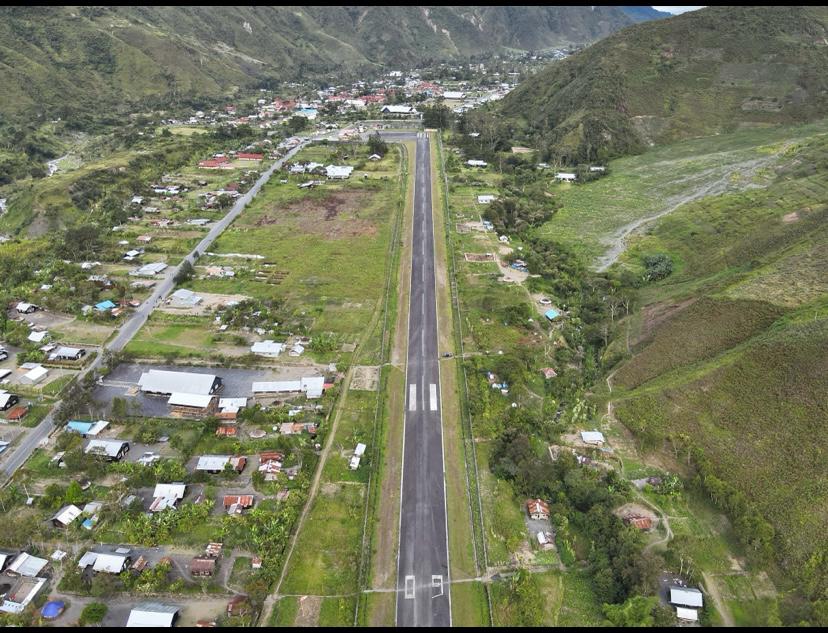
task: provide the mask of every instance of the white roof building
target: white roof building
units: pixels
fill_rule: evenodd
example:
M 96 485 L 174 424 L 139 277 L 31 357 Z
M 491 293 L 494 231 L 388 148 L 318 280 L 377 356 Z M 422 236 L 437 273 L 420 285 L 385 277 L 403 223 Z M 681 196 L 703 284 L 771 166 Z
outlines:
M 172 393 L 167 403 L 171 406 L 187 407 L 203 409 L 210 407 L 211 403 L 216 396 L 207 394 L 207 395 L 184 393 Z
M 284 348 L 284 344 L 268 340 L 255 342 L 250 349 L 251 353 L 266 357 L 275 358 L 281 354 Z
M 386 105 L 381 108 L 381 113 L 411 115 L 418 114 L 418 112 L 413 106 L 405 105 Z
M 489 164 L 486 162 L 481 160 L 471 159 L 473 160 L 468 160 L 467 159 L 466 164 L 471 167 L 485 167 Z
M 202 297 L 191 291 L 183 288 L 175 291 L 170 297 L 170 303 L 173 307 L 192 308 L 199 304 L 203 299 Z
M 698 621 L 698 613 L 696 609 L 681 607 L 676 607 L 676 615 L 678 619 L 689 621 Z
M 80 348 L 77 348 L 60 346 L 54 352 L 49 355 L 49 360 L 66 359 L 77 359 L 83 354 L 84 350 Z
M 361 459 L 361 458 L 355 455 L 351 458 L 349 465 L 350 470 L 356 470 L 359 466 Z
M 91 554 L 95 555 L 92 565 L 95 572 L 104 572 L 114 574 L 118 574 L 122 572 L 128 563 L 129 557 L 126 555 L 114 553 L 112 554 L 88 552 L 84 556 Z
M 179 500 L 185 496 L 186 488 L 186 484 L 182 483 L 158 483 L 155 488 L 153 495 L 155 498 L 164 497 L 172 498 Z
M 30 341 L 38 343 L 42 342 L 48 335 L 48 331 L 34 331 L 29 334 L 28 339 Z
M 703 595 L 699 589 L 686 587 L 670 586 L 670 603 L 674 605 L 680 605 L 686 607 L 695 607 L 699 608 L 703 607 Z
M 52 517 L 52 521 L 56 521 L 65 526 L 69 525 L 82 514 L 82 510 L 74 505 L 69 505 L 64 507 L 60 510 Z
M 324 389 L 324 377 L 304 377 L 299 380 L 285 381 L 259 382 L 253 382 L 252 389 L 254 393 L 281 393 L 304 392 L 308 398 L 316 398 L 322 396 Z
M 33 577 L 37 576 L 48 564 L 48 560 L 37 557 L 23 551 L 12 561 L 6 571 L 20 576 Z
M 196 467 L 196 470 L 207 471 L 222 471 L 227 463 L 229 463 L 231 456 L 227 455 L 204 455 L 199 457 Z
M 458 100 L 465 99 L 467 93 L 460 91 L 445 91 L 442 95 L 444 99 Z
M 4 612 L 17 614 L 22 613 L 26 607 L 36 596 L 48 580 L 44 578 L 34 578 L 30 581 L 19 581 L 16 586 L 11 591 L 8 597 L 4 599 L 0 605 L 0 611 Z
M 326 172 L 326 176 L 330 179 L 345 179 L 349 178 L 353 170 L 353 166 L 343 166 L 329 165 L 325 167 Z
M 240 398 L 220 398 L 218 407 L 221 412 L 236 413 L 241 409 L 247 406 L 248 399 L 245 396 Z
M 186 485 L 182 483 L 174 483 L 170 484 L 157 484 L 153 494 L 154 499 L 149 508 L 150 512 L 158 512 L 170 508 L 174 509 L 177 502 L 184 497 L 186 489 Z
M 583 442 L 589 444 L 603 444 L 605 440 L 604 436 L 601 432 L 595 431 L 581 431 L 581 437 Z
M 39 365 L 32 369 L 21 377 L 21 382 L 28 384 L 35 384 L 39 382 L 45 378 L 48 373 L 47 369 Z
M 124 440 L 116 439 L 91 439 L 84 450 L 84 454 L 106 455 L 104 456 L 116 458 L 121 452 L 124 445 L 129 443 Z
M 165 262 L 156 262 L 150 263 L 128 273 L 133 276 L 153 276 L 165 270 L 168 266 Z
M 559 172 L 555 175 L 555 179 L 561 181 L 574 181 L 577 177 L 575 173 Z
M 171 628 L 180 607 L 156 602 L 146 602 L 136 605 L 131 611 L 126 626 L 129 627 L 142 627 L 151 628 L 160 627 Z
M 216 375 L 190 372 L 182 372 L 153 369 L 143 373 L 138 382 L 142 392 L 164 394 L 183 393 L 205 395 L 214 394 L 221 385 L 221 381 Z
M 489 194 L 482 195 L 478 195 L 477 200 L 479 204 L 489 204 L 495 200 L 495 195 Z
M 354 453 L 355 456 L 361 457 L 364 453 L 367 447 L 364 443 L 358 443 L 356 446 Z

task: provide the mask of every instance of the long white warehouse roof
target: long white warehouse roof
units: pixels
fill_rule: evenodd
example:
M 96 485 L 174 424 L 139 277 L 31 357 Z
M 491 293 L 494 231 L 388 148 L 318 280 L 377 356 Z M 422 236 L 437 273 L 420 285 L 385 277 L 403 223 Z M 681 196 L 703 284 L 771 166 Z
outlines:
M 204 395 L 209 395 L 216 379 L 216 375 L 185 372 L 181 372 L 161 370 L 150 370 L 141 376 L 139 384 L 142 391 L 147 392 L 167 394 L 182 393 Z

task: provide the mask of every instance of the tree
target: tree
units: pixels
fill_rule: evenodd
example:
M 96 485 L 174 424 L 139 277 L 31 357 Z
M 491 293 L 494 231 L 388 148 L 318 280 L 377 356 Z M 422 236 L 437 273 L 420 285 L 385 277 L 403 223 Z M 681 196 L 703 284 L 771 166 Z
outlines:
M 453 120 L 453 115 L 451 109 L 442 104 L 438 104 L 431 107 L 427 106 L 423 108 L 423 127 L 430 128 L 445 129 L 451 127 Z
M 291 117 L 286 124 L 289 134 L 294 135 L 301 131 L 305 130 L 309 125 L 309 120 L 305 117 L 296 115 Z
M 383 139 L 380 134 L 377 132 L 369 136 L 368 143 L 369 150 L 372 154 L 376 154 L 383 156 L 387 153 L 388 149 L 387 143 Z
M 185 259 L 179 268 L 179 269 L 174 278 L 174 282 L 177 284 L 181 284 L 188 280 L 193 276 L 195 271 L 193 266 L 189 259 Z
M 624 627 L 647 627 L 652 626 L 656 623 L 655 612 L 659 605 L 658 598 L 654 596 L 648 597 L 638 595 L 630 598 L 622 604 L 603 604 L 603 610 L 604 614 L 615 626 Z
M 67 488 L 64 497 L 66 504 L 73 504 L 77 505 L 83 503 L 84 499 L 84 493 L 80 485 L 77 481 L 72 481 Z

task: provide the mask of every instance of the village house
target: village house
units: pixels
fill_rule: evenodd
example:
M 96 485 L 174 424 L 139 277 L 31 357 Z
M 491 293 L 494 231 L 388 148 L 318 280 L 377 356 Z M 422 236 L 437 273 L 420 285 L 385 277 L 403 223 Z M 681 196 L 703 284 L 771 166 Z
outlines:
M 353 170 L 353 166 L 343 166 L 329 165 L 325 167 L 326 177 L 329 179 L 334 179 L 343 180 L 349 178 Z
M 87 445 L 84 450 L 85 454 L 96 456 L 103 457 L 109 462 L 120 461 L 130 449 L 129 442 L 117 439 L 92 439 Z
M 559 172 L 555 174 L 555 179 L 561 182 L 573 182 L 577 179 L 577 175 L 574 173 L 563 172 Z
M 77 567 L 84 570 L 91 566 L 94 572 L 99 573 L 119 574 L 129 566 L 132 560 L 129 549 L 124 548 L 120 548 L 111 553 L 106 553 L 90 551 L 86 552 L 80 559 Z
M 216 569 L 217 560 L 210 558 L 195 557 L 191 561 L 190 566 L 190 572 L 193 577 L 212 577 Z
M 227 464 L 231 465 L 232 469 L 239 473 L 243 471 L 246 464 L 246 457 L 242 456 L 218 455 L 205 455 L 199 457 L 196 466 L 196 471 L 204 471 L 213 474 L 223 472 Z
M 83 438 L 90 437 L 95 437 L 109 425 L 109 422 L 101 420 L 96 422 L 87 421 L 70 420 L 64 430 L 79 433 Z
M 185 496 L 187 486 L 183 483 L 160 483 L 156 485 L 153 494 L 153 500 L 149 507 L 149 512 L 157 512 L 169 509 L 175 509 L 178 502 Z
M 241 514 L 243 510 L 253 507 L 255 499 L 253 495 L 225 495 L 223 498 L 223 506 L 229 515 L 237 515 Z
M 703 594 L 699 589 L 695 588 L 676 586 L 669 586 L 669 600 L 670 604 L 676 607 L 676 615 L 679 619 L 689 621 L 698 621 L 698 609 L 703 608 Z
M 531 519 L 536 520 L 548 520 L 550 515 L 549 505 L 541 499 L 532 499 L 527 502 L 527 511 Z
M 155 602 L 142 602 L 131 609 L 126 625 L 128 627 L 157 628 L 169 628 L 173 626 L 177 618 L 179 607 L 171 605 Z
M 67 527 L 79 517 L 82 513 L 81 509 L 74 505 L 67 505 L 60 509 L 51 519 L 52 523 L 54 527 L 63 528 Z
M 284 348 L 284 344 L 275 342 L 272 340 L 254 342 L 250 349 L 250 352 L 257 355 L 270 358 L 277 358 L 282 352 Z
M 580 433 L 582 441 L 586 444 L 601 446 L 605 441 L 604 434 L 598 431 L 594 430 L 592 431 L 583 431 Z
M 0 411 L 6 411 L 10 409 L 19 402 L 19 397 L 16 395 L 5 391 L 0 389 Z

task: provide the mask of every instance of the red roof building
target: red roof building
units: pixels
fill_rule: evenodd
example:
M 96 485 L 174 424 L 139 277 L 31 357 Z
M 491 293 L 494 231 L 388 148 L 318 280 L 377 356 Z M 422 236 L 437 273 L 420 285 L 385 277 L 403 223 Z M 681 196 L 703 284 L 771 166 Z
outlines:
M 260 153 L 237 153 L 237 159 L 242 160 L 262 160 L 264 157 L 264 155 Z
M 550 513 L 549 507 L 547 503 L 540 499 L 534 499 L 527 502 L 527 508 L 530 518 L 537 520 L 548 520 Z
M 23 419 L 28 413 L 29 409 L 28 405 L 18 405 L 11 408 L 6 416 L 8 421 L 19 421 Z

